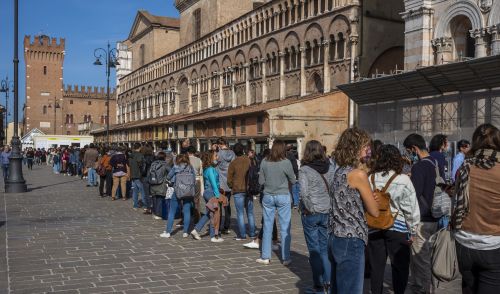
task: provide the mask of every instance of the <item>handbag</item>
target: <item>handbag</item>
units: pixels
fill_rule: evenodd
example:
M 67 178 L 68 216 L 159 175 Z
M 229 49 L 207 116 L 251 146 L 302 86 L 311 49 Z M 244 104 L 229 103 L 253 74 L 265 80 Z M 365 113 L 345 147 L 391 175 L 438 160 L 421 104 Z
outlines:
M 450 230 L 443 228 L 433 235 L 430 238 L 432 245 L 431 264 L 432 274 L 437 281 L 444 282 L 449 282 L 459 278 L 459 271 L 456 250 L 455 241 Z

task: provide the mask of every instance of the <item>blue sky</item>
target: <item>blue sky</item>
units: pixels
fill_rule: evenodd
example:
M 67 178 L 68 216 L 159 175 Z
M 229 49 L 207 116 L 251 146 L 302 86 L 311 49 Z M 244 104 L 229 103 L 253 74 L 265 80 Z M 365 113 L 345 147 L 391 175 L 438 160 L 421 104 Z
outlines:
M 178 13 L 174 6 L 174 0 L 32 0 L 19 0 L 19 55 L 20 59 L 19 68 L 19 77 L 20 117 L 25 95 L 25 67 L 22 44 L 25 35 L 33 36 L 42 33 L 56 38 L 64 37 L 66 41 L 66 52 L 64 64 L 64 84 L 73 85 L 106 86 L 105 67 L 93 66 L 94 59 L 93 52 L 95 48 L 106 46 L 108 40 L 113 44 L 117 41 L 123 40 L 127 38 L 138 9 L 144 9 L 155 15 L 178 17 Z M 0 77 L 3 81 L 8 74 L 9 80 L 13 80 L 13 6 L 14 0 L 0 0 Z M 13 108 L 13 94 L 10 94 L 9 110 Z M 5 96 L 1 92 L 0 99 L 0 104 L 5 104 Z M 13 120 L 11 115 L 9 121 Z

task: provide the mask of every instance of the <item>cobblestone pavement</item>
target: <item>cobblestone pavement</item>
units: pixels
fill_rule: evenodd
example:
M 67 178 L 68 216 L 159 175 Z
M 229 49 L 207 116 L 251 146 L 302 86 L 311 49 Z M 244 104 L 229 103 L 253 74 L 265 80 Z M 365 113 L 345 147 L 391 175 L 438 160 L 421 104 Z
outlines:
M 279 293 L 299 293 L 311 285 L 310 268 L 307 257 L 307 251 L 298 214 L 293 212 L 292 235 L 292 264 L 289 268 L 282 266 L 277 257 L 273 255 L 273 263 L 268 266 L 256 264 L 255 259 L 259 257 L 258 250 L 243 249 L 242 242 L 232 240 L 232 236 L 226 236 L 226 241 L 220 244 L 210 243 L 207 235 L 200 241 L 182 238 L 182 232 L 176 231 L 171 239 L 163 239 L 158 236 L 164 229 L 164 222 L 155 220 L 131 209 L 131 201 L 113 201 L 98 197 L 96 188 L 88 187 L 78 178 L 52 174 L 51 169 L 45 166 L 35 166 L 33 171 L 24 171 L 30 192 L 22 194 L 4 194 L 3 182 L 0 185 L 0 293 L 37 293 L 46 292 L 69 293 L 258 293 L 266 292 Z M 437 293 L 459 293 L 459 281 L 445 286 Z M 255 219 L 260 221 L 260 208 Z M 388 268 L 386 276 L 391 276 Z

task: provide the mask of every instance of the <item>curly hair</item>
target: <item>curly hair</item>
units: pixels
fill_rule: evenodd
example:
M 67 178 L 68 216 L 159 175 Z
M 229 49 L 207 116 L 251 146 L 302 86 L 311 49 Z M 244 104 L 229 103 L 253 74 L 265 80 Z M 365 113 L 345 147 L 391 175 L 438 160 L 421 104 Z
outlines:
M 354 167 L 358 167 L 360 163 L 360 152 L 363 147 L 368 145 L 371 141 L 369 134 L 365 131 L 356 127 L 345 129 L 341 135 L 339 139 L 335 150 L 333 154 L 334 155 L 334 159 L 338 166 L 343 167 L 350 166 Z
M 381 146 L 378 150 L 378 154 L 377 159 L 371 169 L 370 174 L 374 174 L 382 171 L 382 176 L 385 176 L 392 170 L 399 174 L 402 172 L 404 164 L 403 158 L 399 150 L 395 145 L 386 144 Z

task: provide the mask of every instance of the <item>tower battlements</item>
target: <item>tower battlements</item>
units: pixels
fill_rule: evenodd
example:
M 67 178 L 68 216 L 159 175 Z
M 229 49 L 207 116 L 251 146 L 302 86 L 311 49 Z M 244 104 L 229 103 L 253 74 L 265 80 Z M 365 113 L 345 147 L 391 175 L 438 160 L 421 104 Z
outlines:
M 75 85 L 64 85 L 63 97 L 80 98 L 106 99 L 106 91 L 104 87 L 89 86 Z M 110 89 L 110 99 L 115 99 L 115 89 Z
M 63 38 L 59 38 L 59 43 L 57 43 L 57 38 L 51 38 L 47 35 L 43 35 L 35 36 L 33 40 L 32 40 L 30 35 L 26 35 L 28 36 L 24 36 L 24 47 L 26 48 L 30 47 L 34 49 L 37 48 L 44 48 L 44 47 L 57 49 L 62 50 L 60 49 L 64 50 L 65 43 L 65 39 Z

